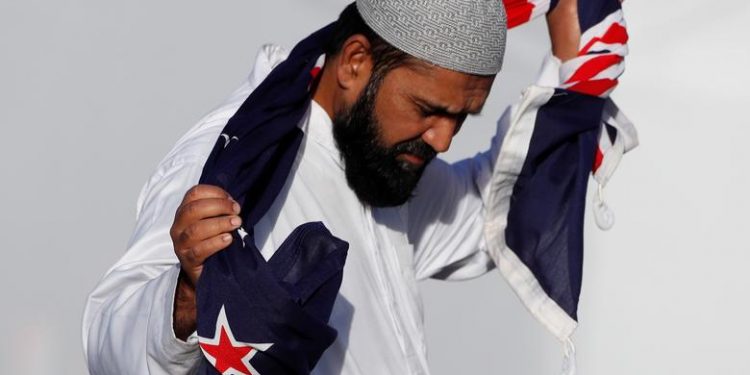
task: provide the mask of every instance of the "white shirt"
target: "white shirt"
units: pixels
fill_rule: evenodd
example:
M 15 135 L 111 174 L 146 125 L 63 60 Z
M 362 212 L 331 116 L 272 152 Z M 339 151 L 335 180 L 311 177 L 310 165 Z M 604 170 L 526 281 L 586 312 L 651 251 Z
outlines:
M 350 244 L 342 283 L 329 324 L 338 331 L 338 338 L 324 354 L 313 374 L 428 374 L 421 302 L 416 281 L 427 278 L 458 279 L 478 276 L 492 268 L 493 264 L 485 250 L 483 231 L 486 191 L 493 174 L 493 160 L 497 157 L 500 137 L 495 137 L 490 150 L 452 165 L 437 159 L 428 165 L 412 199 L 405 205 L 394 208 L 370 208 L 360 203 L 346 182 L 341 159 L 333 138 L 331 120 L 319 105 L 313 102 L 300 126 L 305 134 L 295 167 L 278 198 L 256 227 L 256 244 L 267 260 L 297 225 L 312 221 L 322 221 L 333 234 Z M 287 57 L 280 47 L 264 46 L 248 79 L 225 103 L 208 115 L 179 140 L 142 189 L 137 205 L 137 224 L 126 253 L 105 275 L 88 299 L 83 318 L 83 343 L 90 373 L 95 374 L 178 374 L 191 372 L 201 359 L 196 337 L 192 336 L 185 342 L 175 338 L 172 326 L 173 299 L 179 268 L 169 234 L 176 210 L 185 192 L 198 182 L 204 163 L 227 121 L 275 65 Z

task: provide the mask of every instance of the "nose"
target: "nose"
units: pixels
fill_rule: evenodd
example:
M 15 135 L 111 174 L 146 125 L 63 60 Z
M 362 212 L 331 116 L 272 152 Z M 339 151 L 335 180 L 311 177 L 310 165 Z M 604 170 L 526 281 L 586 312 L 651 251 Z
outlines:
M 438 121 L 425 131 L 422 135 L 422 140 L 433 148 L 436 152 L 441 153 L 446 151 L 449 149 L 452 139 L 455 135 L 457 123 L 455 119 L 445 118 Z

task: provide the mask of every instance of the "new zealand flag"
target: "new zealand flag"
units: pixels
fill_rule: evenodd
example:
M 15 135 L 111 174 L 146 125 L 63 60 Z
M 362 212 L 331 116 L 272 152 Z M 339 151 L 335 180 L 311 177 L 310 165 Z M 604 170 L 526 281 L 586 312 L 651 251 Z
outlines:
M 203 374 L 306 374 L 312 370 L 323 353 L 336 337 L 336 331 L 327 324 L 341 283 L 348 244 L 332 235 L 321 223 L 307 223 L 297 228 L 266 262 L 255 245 L 253 227 L 270 207 L 289 175 L 303 136 L 298 126 L 311 102 L 311 73 L 329 38 L 333 26 L 328 26 L 305 39 L 294 48 L 288 59 L 275 68 L 256 90 L 252 93 L 226 125 L 204 167 L 200 183 L 221 186 L 240 204 L 244 227 L 235 232 L 232 244 L 206 261 L 197 289 L 197 331 L 200 346 L 205 359 L 199 372 Z

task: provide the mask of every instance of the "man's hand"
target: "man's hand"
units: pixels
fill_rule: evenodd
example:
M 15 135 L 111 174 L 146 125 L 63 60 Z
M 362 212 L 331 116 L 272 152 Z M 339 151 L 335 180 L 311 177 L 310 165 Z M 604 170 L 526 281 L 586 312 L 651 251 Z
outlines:
M 170 231 L 176 255 L 180 261 L 181 271 L 176 291 L 173 321 L 173 327 L 177 337 L 184 340 L 195 330 L 196 322 L 195 287 L 202 271 L 204 261 L 210 256 L 228 246 L 232 240 L 231 232 L 241 226 L 241 220 L 239 216 L 240 207 L 227 192 L 218 187 L 209 185 L 196 185 L 187 192 L 175 215 L 175 219 Z

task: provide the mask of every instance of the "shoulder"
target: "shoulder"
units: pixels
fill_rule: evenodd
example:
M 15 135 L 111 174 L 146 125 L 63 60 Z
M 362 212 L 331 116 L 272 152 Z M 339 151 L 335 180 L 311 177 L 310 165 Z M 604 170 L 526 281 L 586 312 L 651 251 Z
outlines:
M 180 138 L 159 165 L 159 170 L 180 164 L 197 162 L 204 163 L 220 135 L 221 131 L 251 93 L 267 76 L 275 67 L 286 59 L 288 55 L 286 49 L 277 45 L 267 44 L 262 46 L 257 54 L 253 67 L 247 77 L 235 91 L 222 103 L 211 111 L 200 120 Z
M 273 69 L 287 58 L 288 52 L 282 46 L 267 44 L 262 46 L 256 56 L 254 64 L 247 77 L 234 92 L 229 95 L 223 102 L 203 117 L 179 139 L 165 157 L 161 160 L 152 176 L 141 191 L 138 201 L 138 213 L 152 187 L 172 183 L 197 183 L 204 164 L 226 124 L 256 87 L 260 84 Z

